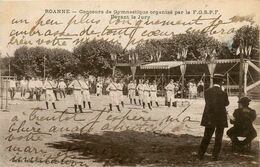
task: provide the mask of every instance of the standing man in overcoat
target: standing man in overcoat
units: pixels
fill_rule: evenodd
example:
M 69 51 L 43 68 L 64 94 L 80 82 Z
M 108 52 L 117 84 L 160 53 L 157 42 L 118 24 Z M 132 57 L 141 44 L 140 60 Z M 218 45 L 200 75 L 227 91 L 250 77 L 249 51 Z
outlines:
M 228 96 L 226 92 L 224 92 L 221 88 L 223 82 L 224 76 L 220 74 L 214 74 L 213 79 L 213 87 L 212 87 L 205 91 L 205 106 L 202 118 L 201 125 L 205 127 L 204 134 L 204 135 L 201 142 L 198 153 L 198 157 L 199 159 L 203 159 L 203 157 L 206 151 L 211 139 L 214 132 L 215 132 L 215 142 L 213 151 L 212 156 L 212 160 L 216 161 L 218 159 L 221 148 L 223 134 L 224 128 L 228 127 L 226 106 L 230 105 L 229 104 Z

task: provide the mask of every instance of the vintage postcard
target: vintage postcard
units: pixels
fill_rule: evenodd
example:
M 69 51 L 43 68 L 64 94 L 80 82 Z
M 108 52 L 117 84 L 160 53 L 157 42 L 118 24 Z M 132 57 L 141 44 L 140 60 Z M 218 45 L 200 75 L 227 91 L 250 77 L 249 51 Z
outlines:
M 229 166 L 259 166 L 260 118 L 260 75 L 259 44 L 260 0 L 124 0 L 88 0 L 84 1 L 62 0 L 13 1 L 3 0 L 0 4 L 0 146 L 0 167 L 88 167 L 111 166 Z

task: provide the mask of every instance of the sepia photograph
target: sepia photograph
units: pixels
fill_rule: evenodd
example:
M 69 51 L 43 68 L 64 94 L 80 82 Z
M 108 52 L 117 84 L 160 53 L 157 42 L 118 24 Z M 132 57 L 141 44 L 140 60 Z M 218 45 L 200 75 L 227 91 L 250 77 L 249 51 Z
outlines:
M 83 1 L 65 0 L 26 0 L 22 1 L 2 0 L 0 4 L 0 146 L 0 167 L 126 167 L 130 166 L 151 167 L 216 167 L 260 167 L 260 74 L 259 28 L 260 20 L 260 0 L 124 0 L 87 0 Z

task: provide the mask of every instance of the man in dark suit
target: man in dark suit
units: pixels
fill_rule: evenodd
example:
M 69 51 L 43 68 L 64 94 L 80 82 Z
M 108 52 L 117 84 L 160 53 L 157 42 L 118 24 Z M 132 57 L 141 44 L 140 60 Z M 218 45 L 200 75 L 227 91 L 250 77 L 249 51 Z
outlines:
M 205 91 L 205 102 L 206 102 L 202 118 L 201 125 L 205 127 L 204 135 L 200 145 L 198 153 L 198 157 L 199 159 L 203 159 L 203 157 L 206 151 L 211 139 L 214 132 L 215 132 L 215 143 L 212 155 L 212 160 L 217 160 L 220 152 L 221 148 L 223 133 L 225 127 L 228 127 L 227 118 L 226 108 L 229 104 L 227 93 L 222 90 L 221 88 L 223 81 L 224 76 L 220 74 L 214 74 L 213 80 L 214 86 Z
M 230 120 L 231 124 L 234 124 L 234 127 L 230 128 L 227 132 L 228 137 L 229 136 L 232 141 L 234 149 L 238 146 L 239 147 L 243 147 L 251 143 L 251 142 L 257 135 L 257 133 L 253 126 L 253 122 L 256 118 L 256 111 L 252 109 L 249 106 L 249 102 L 252 100 L 247 97 L 243 97 L 237 102 L 240 104 L 240 108 L 236 109 L 233 114 L 234 118 L 234 120 Z M 238 138 L 239 137 L 246 137 L 243 141 L 239 141 Z

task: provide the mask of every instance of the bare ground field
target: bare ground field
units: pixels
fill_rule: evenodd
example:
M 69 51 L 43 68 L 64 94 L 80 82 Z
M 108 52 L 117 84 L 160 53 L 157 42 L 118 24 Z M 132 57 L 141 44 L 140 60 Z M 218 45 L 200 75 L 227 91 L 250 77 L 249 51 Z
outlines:
M 66 98 L 56 102 L 57 110 L 45 110 L 45 105 L 44 101 L 22 101 L 18 99 L 9 102 L 8 112 L 1 111 L 0 123 L 1 143 L 1 150 L 0 167 L 41 167 L 45 166 L 52 167 L 83 166 L 259 166 L 259 136 L 254 140 L 250 152 L 233 153 L 231 150 L 231 142 L 224 133 L 222 149 L 219 161 L 211 161 L 211 153 L 214 143 L 214 137 L 212 140 L 204 160 L 200 161 L 196 159 L 196 153 L 198 149 L 204 129 L 200 125 L 200 121 L 204 106 L 204 99 L 188 100 L 182 100 L 178 99 L 178 106 L 169 108 L 163 105 L 164 99 L 160 98 L 160 107 L 155 107 L 151 110 L 147 109 L 143 109 L 139 106 L 130 105 L 129 100 L 125 97 L 125 106 L 120 113 L 115 109 L 111 112 L 108 111 L 108 106 L 109 96 L 103 96 L 99 97 L 93 96 L 91 98 L 93 110 L 84 109 L 84 113 L 74 113 L 72 95 Z M 254 123 L 258 133 L 260 129 L 259 101 L 251 101 L 251 107 L 257 110 L 257 118 Z M 227 108 L 230 116 L 237 106 L 237 97 L 230 97 L 231 104 Z

